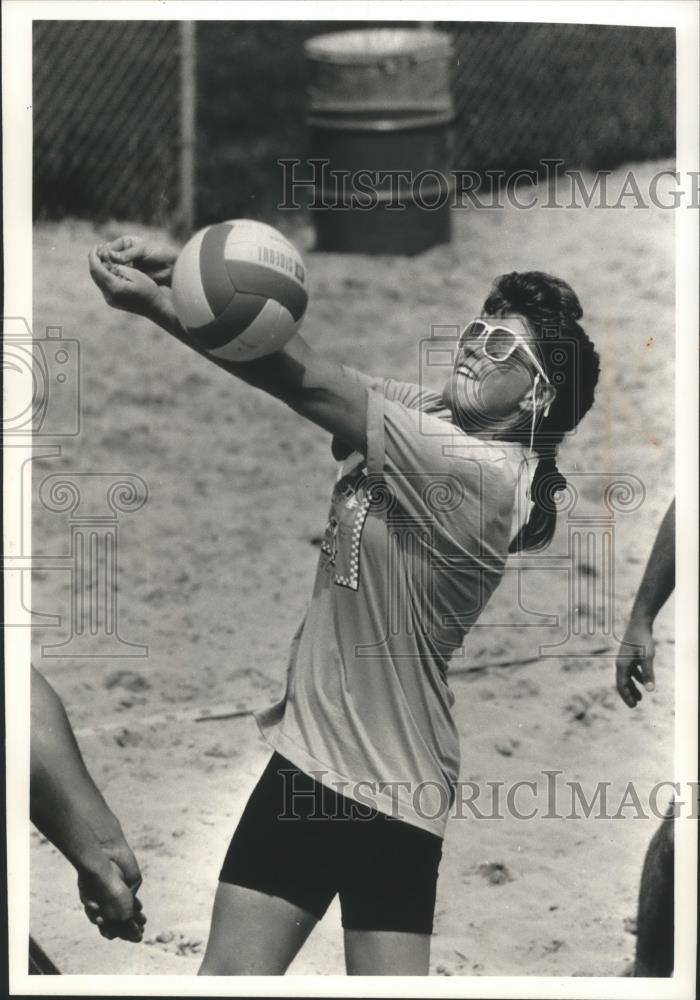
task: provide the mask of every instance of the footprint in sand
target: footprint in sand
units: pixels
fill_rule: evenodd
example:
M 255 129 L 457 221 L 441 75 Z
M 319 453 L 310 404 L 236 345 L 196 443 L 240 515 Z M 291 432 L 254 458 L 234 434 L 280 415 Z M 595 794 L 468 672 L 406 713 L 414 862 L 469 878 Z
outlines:
M 520 745 L 520 741 L 512 737 L 506 737 L 495 741 L 494 746 L 497 752 L 502 755 L 508 757 L 512 756 L 514 752 Z
M 564 706 L 570 722 L 578 722 L 586 726 L 592 725 L 593 723 L 606 717 L 606 713 L 613 712 L 618 708 L 615 694 L 611 688 L 605 686 L 577 694 Z
M 479 865 L 476 871 L 481 875 L 492 885 L 501 885 L 514 880 L 514 878 L 505 864 L 500 862 L 487 862 Z
M 559 939 L 554 939 L 544 945 L 543 950 L 543 955 L 552 954 L 556 953 L 561 950 L 565 946 L 565 942 Z
M 149 690 L 151 686 L 149 681 L 140 674 L 130 670 L 119 670 L 108 675 L 104 682 L 105 688 L 110 689 L 117 687 L 134 693 Z
M 122 748 L 131 747 L 136 747 L 142 744 L 143 738 L 141 734 L 132 731 L 126 728 L 117 733 L 114 737 L 115 742 Z
M 197 938 L 190 938 L 180 932 L 175 932 L 171 930 L 160 931 L 156 936 L 143 941 L 146 945 L 157 946 L 164 950 L 175 954 L 181 957 L 186 957 L 201 954 L 203 947 L 203 941 Z

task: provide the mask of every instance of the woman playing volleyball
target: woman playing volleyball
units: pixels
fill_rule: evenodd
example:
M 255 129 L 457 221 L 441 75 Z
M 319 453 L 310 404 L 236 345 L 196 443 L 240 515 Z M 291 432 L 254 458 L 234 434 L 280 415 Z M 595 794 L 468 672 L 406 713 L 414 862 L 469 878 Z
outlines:
M 427 974 L 442 839 L 459 772 L 459 747 L 447 678 L 449 663 L 502 577 L 508 552 L 542 548 L 552 539 L 556 517 L 552 494 L 566 484 L 556 467 L 556 445 L 590 407 L 598 374 L 598 355 L 578 322 L 583 310 L 568 284 L 539 272 L 506 275 L 497 280 L 478 318 L 465 327 L 452 374 L 440 396 L 412 384 L 371 377 L 323 359 L 297 335 L 281 352 L 242 365 L 212 359 L 228 372 L 272 394 L 333 435 L 333 455 L 341 461 L 307 615 L 293 639 L 285 698 L 256 717 L 274 752 L 242 815 L 222 867 L 202 974 L 283 974 L 337 893 L 341 904 L 347 971 L 351 974 Z M 125 237 L 90 253 L 91 274 L 110 304 L 145 316 L 193 347 L 174 315 L 167 286 L 171 257 Z M 530 516 L 511 543 L 518 476 L 530 449 L 537 455 Z

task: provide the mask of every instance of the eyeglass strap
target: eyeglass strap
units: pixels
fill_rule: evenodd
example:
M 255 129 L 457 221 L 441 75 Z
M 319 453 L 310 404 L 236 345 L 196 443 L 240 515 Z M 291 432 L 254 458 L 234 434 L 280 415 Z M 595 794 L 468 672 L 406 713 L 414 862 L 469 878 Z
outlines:
M 532 390 L 532 407 L 531 430 L 529 447 L 532 452 L 533 447 L 536 418 L 536 392 L 537 386 L 540 380 L 540 374 L 536 372 Z

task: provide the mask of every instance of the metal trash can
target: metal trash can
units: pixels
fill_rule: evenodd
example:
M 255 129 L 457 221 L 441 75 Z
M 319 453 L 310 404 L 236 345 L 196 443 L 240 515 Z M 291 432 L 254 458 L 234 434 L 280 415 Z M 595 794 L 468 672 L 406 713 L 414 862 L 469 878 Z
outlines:
M 372 29 L 339 32 L 312 38 L 305 43 L 309 72 L 308 97 L 309 159 L 314 160 L 315 196 L 312 212 L 316 230 L 317 250 L 414 255 L 436 244 L 448 242 L 451 234 L 450 129 L 453 111 L 450 87 L 450 38 L 444 33 L 419 29 Z

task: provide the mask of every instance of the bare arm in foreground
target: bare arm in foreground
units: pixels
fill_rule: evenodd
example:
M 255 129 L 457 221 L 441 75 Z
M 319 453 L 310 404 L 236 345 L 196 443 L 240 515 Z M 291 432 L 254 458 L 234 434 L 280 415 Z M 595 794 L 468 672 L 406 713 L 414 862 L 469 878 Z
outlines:
M 86 767 L 61 700 L 40 672 L 32 667 L 31 700 L 32 730 L 31 740 L 30 815 L 32 822 L 61 852 L 77 871 L 80 896 L 89 919 L 98 926 L 103 937 L 141 941 L 145 920 L 136 894 L 141 884 L 139 867 L 117 820 L 102 796 Z
M 674 589 L 675 581 L 675 499 L 670 505 L 660 526 L 640 585 L 635 599 L 627 628 L 616 659 L 616 677 L 617 689 L 624 702 L 630 707 L 634 707 L 642 697 L 641 685 L 648 691 L 654 690 L 654 644 L 652 630 L 656 616 Z

